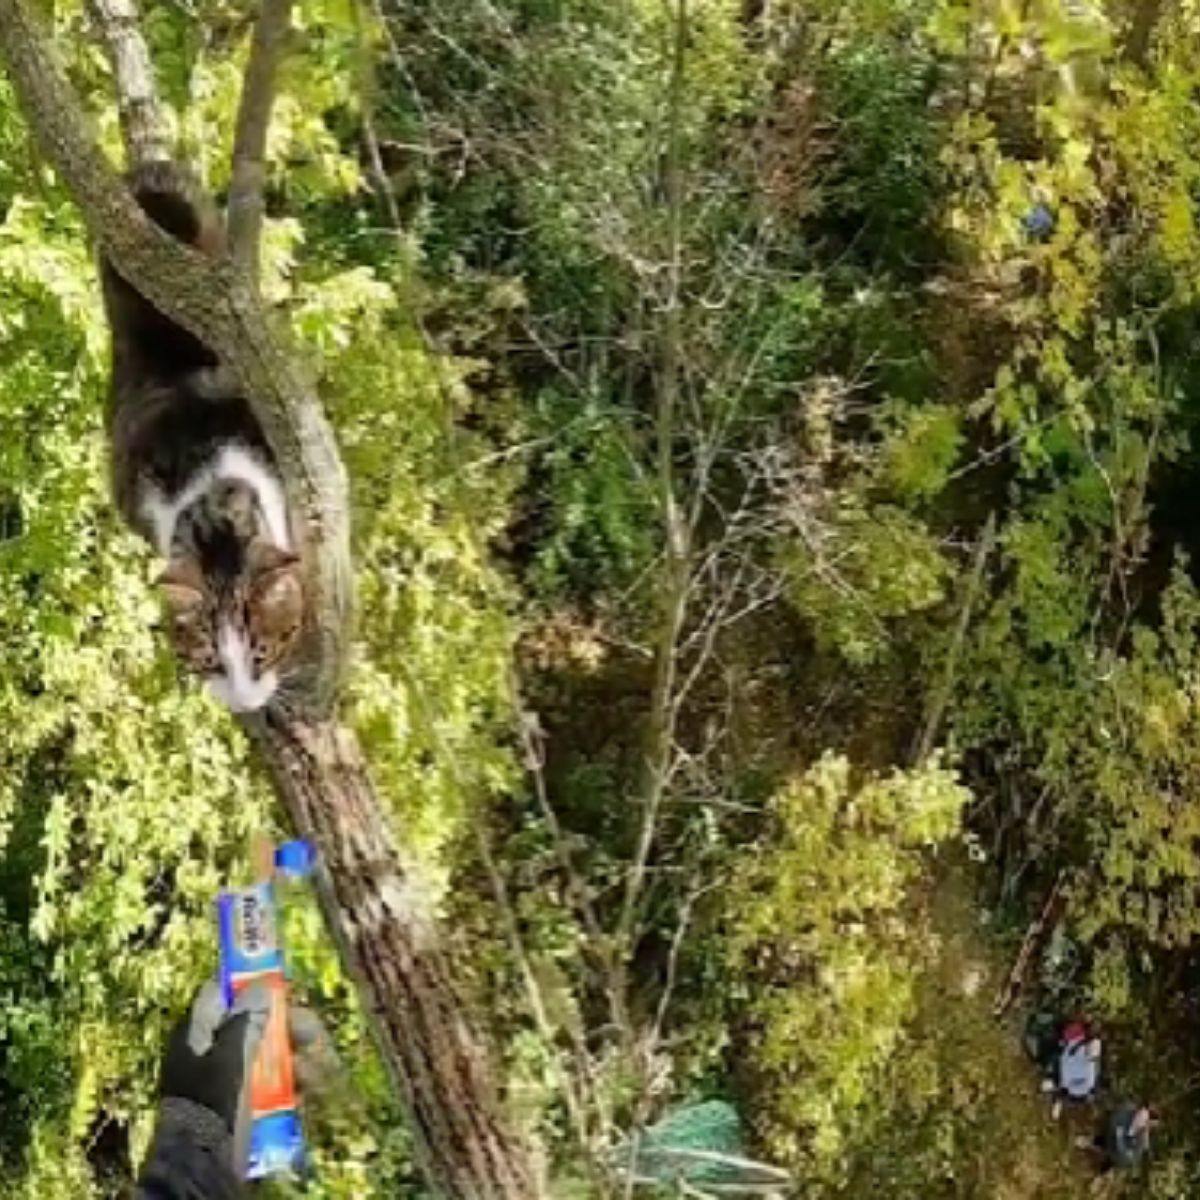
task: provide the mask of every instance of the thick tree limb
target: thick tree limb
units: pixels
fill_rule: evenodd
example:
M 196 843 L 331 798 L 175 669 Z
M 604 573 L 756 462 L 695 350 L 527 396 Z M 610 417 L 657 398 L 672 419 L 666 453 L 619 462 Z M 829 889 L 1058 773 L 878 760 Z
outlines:
M 506 1131 L 481 1044 L 426 920 L 422 918 L 354 737 L 334 724 L 333 713 L 348 634 L 350 581 L 346 480 L 336 446 L 312 387 L 271 330 L 248 275 L 229 262 L 215 262 L 175 242 L 146 218 L 103 157 L 87 129 L 81 106 L 58 66 L 46 37 L 21 0 L 0 0 L 0 54 L 39 146 L 75 197 L 93 235 L 121 272 L 153 302 L 210 345 L 247 391 L 281 468 L 310 571 L 307 584 L 314 618 L 300 669 L 269 713 L 247 721 L 297 832 L 314 840 L 323 864 L 320 889 L 328 923 L 375 1028 L 382 1053 L 407 1105 L 419 1155 L 434 1191 L 455 1200 L 536 1200 L 543 1193 L 528 1151 Z M 136 26 L 124 26 L 127 42 L 140 41 Z
M 133 0 L 88 0 L 88 8 L 105 48 L 115 79 L 120 119 L 130 167 L 171 157 L 168 124 L 157 93 L 155 78 L 145 43 L 138 26 L 138 13 Z
M 272 712 L 246 723 L 258 742 L 294 825 L 314 838 L 322 853 L 319 889 L 328 920 L 354 970 L 367 984 L 363 993 L 410 1115 L 423 1168 L 442 1196 L 465 1200 L 534 1200 L 542 1194 L 530 1162 L 503 1128 L 481 1041 L 474 1034 L 419 901 L 402 873 L 394 840 L 381 815 L 355 737 L 332 722 L 301 722 Z
M 231 183 L 227 209 L 228 240 L 232 257 L 251 278 L 257 279 L 260 240 L 264 206 L 263 197 L 266 169 L 266 142 L 276 90 L 275 81 L 283 46 L 289 31 L 292 0 L 262 0 L 261 13 L 255 27 L 245 75 L 235 129 Z
M 1064 889 L 1069 880 L 1069 872 L 1064 868 L 1059 872 L 1038 916 L 1028 927 L 1024 936 L 1016 959 L 997 994 L 992 1011 L 993 1016 L 998 1018 L 1004 1015 L 1020 993 L 1030 966 L 1046 935 L 1061 915 L 1065 900 Z

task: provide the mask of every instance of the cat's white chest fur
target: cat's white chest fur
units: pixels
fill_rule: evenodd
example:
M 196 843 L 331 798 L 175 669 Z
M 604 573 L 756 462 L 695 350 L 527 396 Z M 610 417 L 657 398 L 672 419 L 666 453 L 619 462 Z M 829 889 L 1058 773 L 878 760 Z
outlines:
M 251 488 L 261 509 L 271 541 L 281 550 L 291 551 L 285 494 L 277 477 L 251 453 L 239 446 L 224 446 L 207 467 L 197 473 L 177 495 L 169 497 L 152 485 L 147 486 L 141 505 L 143 514 L 152 531 L 154 546 L 168 560 L 180 515 L 199 499 L 214 483 L 237 482 Z M 253 711 L 266 706 L 278 688 L 279 678 L 274 670 L 255 677 L 251 649 L 244 634 L 225 623 L 217 632 L 217 652 L 222 671 L 206 677 L 207 686 L 214 696 L 235 712 Z
M 210 464 L 195 474 L 176 496 L 170 498 L 153 485 L 147 485 L 141 504 L 142 513 L 151 527 L 155 547 L 164 558 L 169 558 L 179 516 L 216 483 L 225 481 L 242 483 L 251 489 L 260 505 L 272 541 L 280 550 L 291 551 L 286 501 L 279 479 L 257 458 L 242 446 L 224 446 Z

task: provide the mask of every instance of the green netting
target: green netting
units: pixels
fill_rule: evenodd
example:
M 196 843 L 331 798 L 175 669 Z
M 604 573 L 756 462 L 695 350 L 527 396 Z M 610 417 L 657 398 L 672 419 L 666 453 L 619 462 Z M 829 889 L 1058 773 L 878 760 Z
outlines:
M 761 1195 L 761 1188 L 785 1184 L 789 1176 L 779 1169 L 744 1158 L 739 1115 L 730 1104 L 716 1100 L 702 1102 L 677 1109 L 643 1132 L 635 1146 L 626 1145 L 618 1154 L 618 1165 L 638 1183 L 659 1185 L 685 1183 L 701 1188 L 713 1188 L 721 1195 L 736 1195 L 740 1189 L 753 1189 Z

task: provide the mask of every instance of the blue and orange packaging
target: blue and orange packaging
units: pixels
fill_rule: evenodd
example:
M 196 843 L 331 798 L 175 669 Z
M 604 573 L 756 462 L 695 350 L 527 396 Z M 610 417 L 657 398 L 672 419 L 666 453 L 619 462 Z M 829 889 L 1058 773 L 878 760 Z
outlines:
M 287 985 L 276 892 L 270 873 L 249 887 L 222 892 L 217 899 L 221 982 L 227 1005 L 232 1005 L 241 991 L 255 982 L 267 986 L 271 999 L 267 1025 L 252 1071 L 250 1089 L 251 1124 L 247 1179 L 259 1179 L 273 1174 L 302 1172 L 305 1160 L 305 1144 L 299 1114 L 288 1018 Z M 275 866 L 289 874 L 303 874 L 311 865 L 311 852 L 304 843 L 289 843 L 274 854 Z M 303 869 L 296 868 L 302 858 Z

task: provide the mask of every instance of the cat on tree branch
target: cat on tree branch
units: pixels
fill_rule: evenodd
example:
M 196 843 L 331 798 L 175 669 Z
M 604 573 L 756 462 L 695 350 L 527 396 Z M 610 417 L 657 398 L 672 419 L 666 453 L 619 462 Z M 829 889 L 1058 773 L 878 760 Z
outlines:
M 264 0 L 256 23 L 237 122 L 229 208 L 225 223 L 186 167 L 173 162 L 134 0 L 89 0 L 92 19 L 110 59 L 128 160 L 127 187 L 101 154 L 42 28 L 23 0 L 0 0 L 0 55 L 38 146 L 78 203 L 101 254 L 101 274 L 114 342 L 109 416 L 115 502 L 127 521 L 147 539 L 166 564 L 159 583 L 176 652 L 230 708 L 258 747 L 294 828 L 314 841 L 321 857 L 318 886 L 327 921 L 372 1022 L 381 1053 L 408 1112 L 420 1166 L 436 1194 L 463 1200 L 534 1200 L 544 1193 L 532 1155 L 506 1121 L 480 1030 L 462 999 L 431 922 L 423 913 L 352 732 L 336 723 L 335 706 L 347 647 L 351 603 L 347 484 L 337 447 L 309 379 L 267 318 L 256 286 L 266 145 L 278 57 L 287 35 L 291 0 Z

